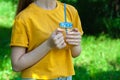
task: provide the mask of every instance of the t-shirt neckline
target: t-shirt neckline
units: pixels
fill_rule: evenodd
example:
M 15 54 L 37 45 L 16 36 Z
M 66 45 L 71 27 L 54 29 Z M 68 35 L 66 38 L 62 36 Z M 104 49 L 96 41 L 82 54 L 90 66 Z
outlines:
M 43 8 L 39 6 L 33 2 L 31 5 L 35 7 L 36 9 L 41 11 L 45 13 L 50 13 L 55 12 L 59 10 L 59 6 L 60 6 L 58 1 L 56 1 L 57 5 L 56 8 L 52 9 L 53 10 L 48 10 Z

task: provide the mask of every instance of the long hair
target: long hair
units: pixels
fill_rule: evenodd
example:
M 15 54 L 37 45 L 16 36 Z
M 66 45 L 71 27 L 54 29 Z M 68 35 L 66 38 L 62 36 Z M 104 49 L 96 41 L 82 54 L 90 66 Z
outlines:
M 31 3 L 35 0 L 19 0 L 17 8 L 16 15 L 24 9 Z

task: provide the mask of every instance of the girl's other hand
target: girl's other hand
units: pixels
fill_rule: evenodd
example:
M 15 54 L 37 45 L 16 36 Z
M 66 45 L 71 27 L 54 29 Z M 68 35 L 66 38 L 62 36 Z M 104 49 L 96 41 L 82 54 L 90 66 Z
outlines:
M 72 29 L 71 31 L 67 32 L 66 37 L 66 41 L 69 45 L 78 46 L 80 45 L 81 39 L 81 35 L 77 28 Z

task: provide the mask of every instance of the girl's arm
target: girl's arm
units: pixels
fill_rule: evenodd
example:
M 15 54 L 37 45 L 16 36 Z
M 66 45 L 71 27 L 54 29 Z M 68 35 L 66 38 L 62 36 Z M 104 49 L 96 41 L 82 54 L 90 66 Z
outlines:
M 19 47 L 15 46 L 10 49 L 12 49 L 12 53 L 11 58 L 13 70 L 17 71 L 21 71 L 32 66 L 33 65 L 43 58 L 51 49 L 53 47 L 57 47 L 59 49 L 63 48 L 67 45 L 66 44 L 63 37 L 62 33 L 58 30 L 54 31 L 56 32 L 53 32 L 52 36 L 47 40 L 40 45 L 38 47 L 31 51 L 27 53 L 26 52 L 26 48 L 24 47 Z
M 48 50 L 49 52 L 51 48 L 52 47 L 48 46 L 48 40 L 46 41 L 42 44 L 30 52 L 26 53 L 26 48 L 24 47 L 12 47 L 12 53 L 11 57 L 12 61 L 12 66 L 14 71 L 20 71 L 24 70 L 24 69 L 29 67 L 33 65 L 45 56 L 48 52 Z

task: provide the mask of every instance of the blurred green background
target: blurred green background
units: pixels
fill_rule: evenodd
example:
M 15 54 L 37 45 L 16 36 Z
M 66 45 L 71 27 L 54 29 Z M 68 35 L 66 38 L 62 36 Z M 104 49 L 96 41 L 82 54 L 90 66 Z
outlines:
M 82 52 L 80 56 L 74 59 L 74 63 L 76 75 L 74 77 L 73 75 L 73 80 L 120 80 L 120 33 L 119 35 L 120 29 L 120 19 L 119 8 L 120 2 L 117 2 L 117 0 L 62 0 L 60 1 L 65 2 L 75 6 L 79 13 L 81 20 L 84 32 L 84 34 L 82 40 Z M 20 77 L 19 73 L 13 72 L 11 67 L 10 56 L 10 48 L 9 46 L 11 34 L 11 30 L 13 22 L 16 9 L 17 1 L 18 0 L 0 0 L 0 80 L 20 80 L 19 75 Z

